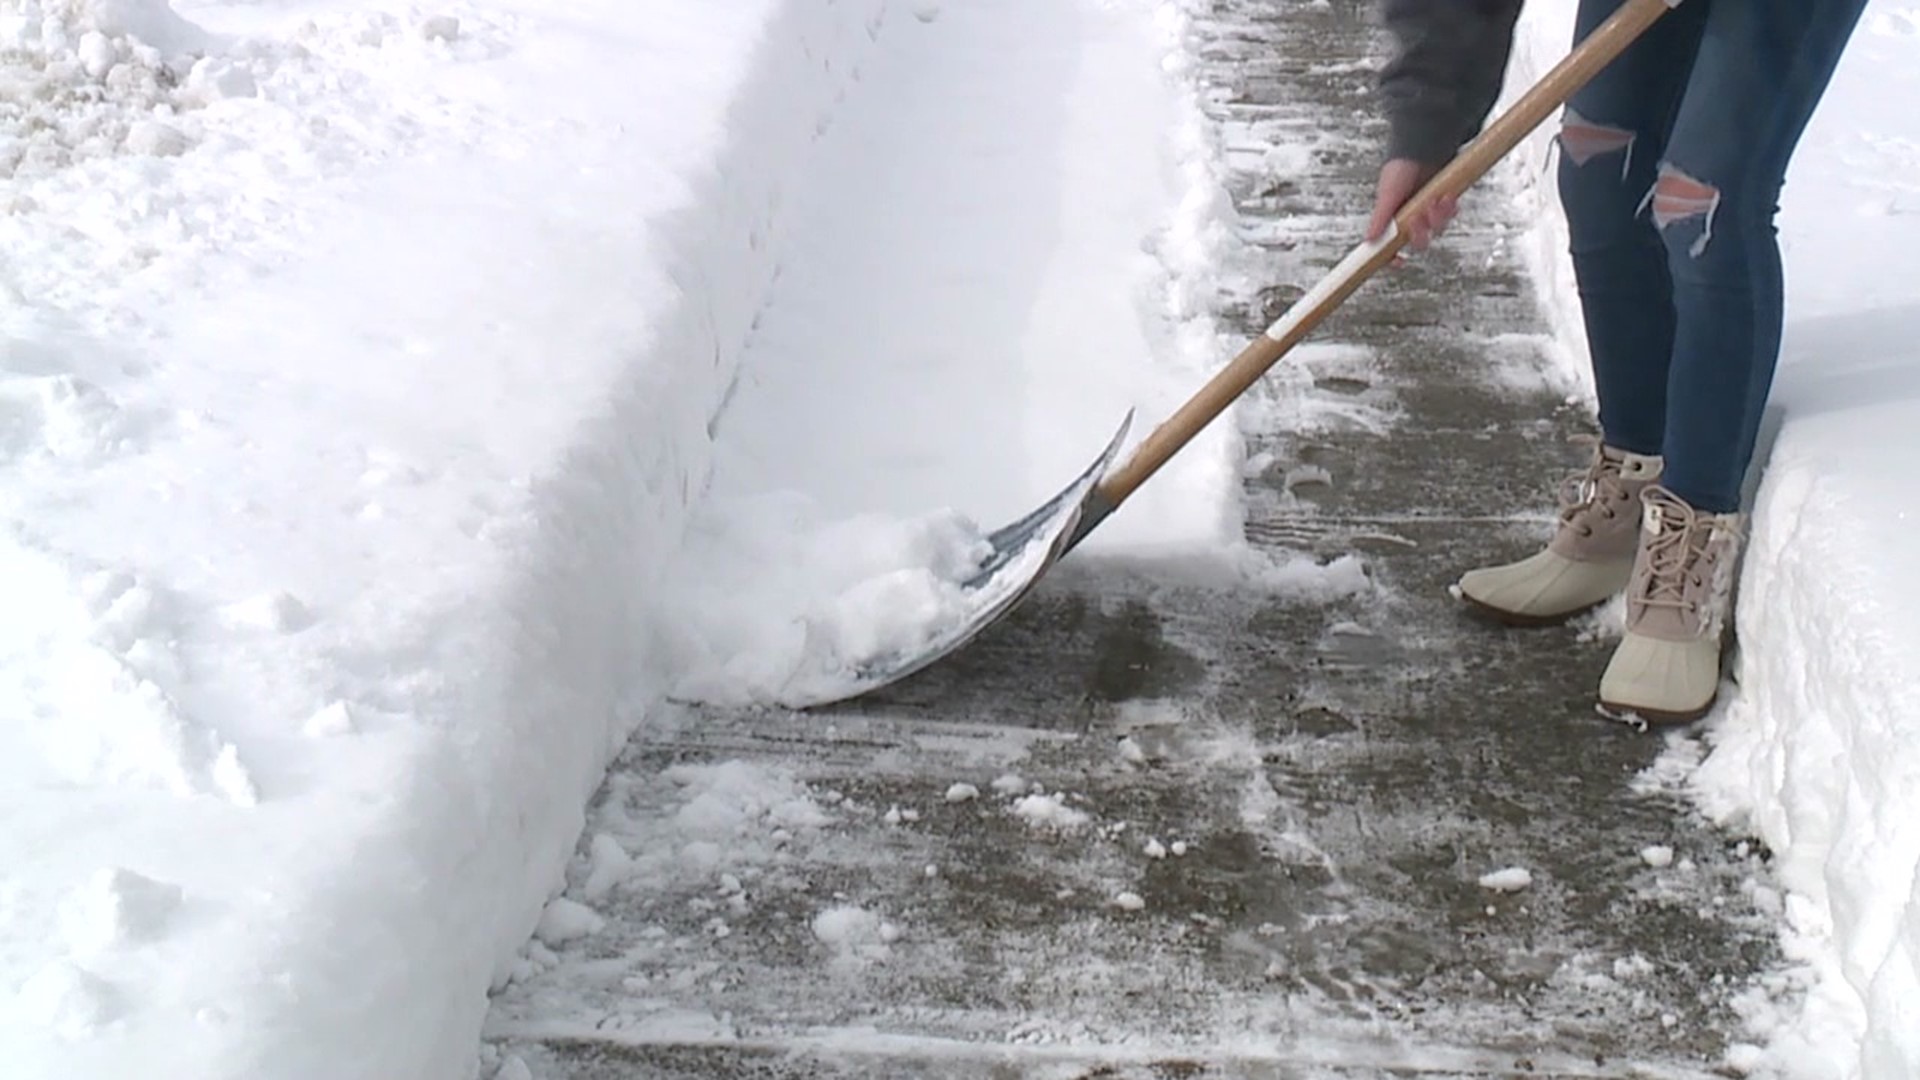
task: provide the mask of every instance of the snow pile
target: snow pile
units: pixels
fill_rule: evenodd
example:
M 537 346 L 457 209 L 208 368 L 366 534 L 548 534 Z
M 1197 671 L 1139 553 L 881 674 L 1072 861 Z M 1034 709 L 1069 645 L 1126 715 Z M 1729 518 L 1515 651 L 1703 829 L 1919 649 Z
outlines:
M 702 566 L 676 594 L 674 623 L 684 656 L 674 695 L 718 704 L 804 700 L 857 682 L 862 663 L 894 655 L 915 653 L 930 641 L 930 630 L 951 624 L 973 605 L 967 582 L 992 548 L 977 525 L 952 512 L 903 519 L 881 514 L 859 514 L 837 519 L 816 512 L 798 494 L 773 495 L 718 505 L 697 520 L 687 542 Z
M 48 3 L 28 2 L 0 12 L 0 118 L 0 175 L 43 175 L 79 162 L 117 155 L 177 156 L 189 147 L 188 135 L 168 120 L 214 96 L 251 91 L 251 81 L 221 76 L 234 69 L 215 60 L 193 61 L 187 53 L 206 47 L 207 36 L 161 1 L 57 0 Z
M 474 1064 L 486 994 L 534 931 L 561 938 L 591 928 L 590 912 L 549 905 L 605 761 L 666 682 L 648 645 L 649 597 L 706 481 L 715 415 L 782 252 L 788 190 L 884 26 L 884 3 L 613 4 L 467 3 L 377 12 L 358 5 L 195 4 L 189 21 L 158 0 L 0 0 L 0 455 L 0 924 L 0 1053 L 10 1077 L 135 1076 L 157 1061 L 192 1077 L 466 1076 Z
M 1715 820 L 1756 833 L 1774 853 L 1773 872 L 1785 889 L 1785 948 L 1797 967 L 1790 985 L 1757 988 L 1748 1001 L 1755 1045 L 1740 1048 L 1729 1063 L 1743 1070 L 1799 1077 L 1888 1077 L 1920 1074 L 1920 775 L 1920 681 L 1911 658 L 1920 652 L 1920 573 L 1913 564 L 1913 481 L 1920 459 L 1920 273 L 1910 256 L 1920 242 L 1920 121 L 1906 105 L 1920 92 L 1920 23 L 1899 3 L 1871 0 L 1832 87 L 1813 119 L 1788 178 L 1780 220 L 1788 283 L 1788 324 L 1770 426 L 1776 431 L 1757 487 L 1737 618 L 1739 650 L 1727 704 L 1705 728 L 1706 754 L 1692 738 L 1677 742 L 1661 768 L 1688 773 L 1687 787 Z M 1541 173 L 1550 124 L 1509 174 L 1530 187 L 1543 212 L 1532 255 L 1550 301 L 1559 309 L 1572 380 L 1589 385 L 1564 250 L 1565 232 Z M 1510 97 L 1566 50 L 1574 3 L 1529 4 Z M 1649 850 L 1644 857 L 1655 866 L 1672 853 Z

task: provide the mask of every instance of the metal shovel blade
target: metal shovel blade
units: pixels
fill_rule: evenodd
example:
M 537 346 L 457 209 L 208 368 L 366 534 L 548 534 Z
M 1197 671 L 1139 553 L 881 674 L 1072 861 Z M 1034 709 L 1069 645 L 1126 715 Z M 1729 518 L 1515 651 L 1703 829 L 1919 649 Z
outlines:
M 849 700 L 907 677 L 955 651 L 1012 610 L 1034 586 L 1113 507 L 1103 505 L 1095 488 L 1113 463 L 1132 424 L 1131 410 L 1100 456 L 1068 486 L 1039 508 L 988 535 L 989 551 L 962 586 L 966 605 L 910 649 L 861 660 L 848 678 L 783 694 L 782 705 L 795 709 L 816 707 Z

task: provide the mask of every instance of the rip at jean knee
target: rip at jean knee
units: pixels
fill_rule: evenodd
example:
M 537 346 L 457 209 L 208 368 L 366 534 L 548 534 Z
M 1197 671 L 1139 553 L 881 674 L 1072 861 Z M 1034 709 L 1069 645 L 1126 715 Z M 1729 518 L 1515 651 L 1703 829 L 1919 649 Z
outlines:
M 1631 166 L 1633 148 L 1637 138 L 1636 132 L 1621 127 L 1596 123 L 1570 108 L 1565 112 L 1560 130 L 1555 141 L 1571 162 L 1576 166 L 1583 167 L 1596 158 L 1604 155 L 1617 153 L 1622 155 L 1621 178 L 1625 179 Z
M 1705 252 L 1712 238 L 1713 219 L 1721 203 L 1722 193 L 1718 188 L 1689 174 L 1670 163 L 1661 163 L 1655 183 L 1641 204 L 1643 210 L 1650 206 L 1655 227 L 1665 234 L 1670 227 L 1683 222 L 1700 221 L 1701 234 L 1689 247 L 1690 256 L 1697 258 Z

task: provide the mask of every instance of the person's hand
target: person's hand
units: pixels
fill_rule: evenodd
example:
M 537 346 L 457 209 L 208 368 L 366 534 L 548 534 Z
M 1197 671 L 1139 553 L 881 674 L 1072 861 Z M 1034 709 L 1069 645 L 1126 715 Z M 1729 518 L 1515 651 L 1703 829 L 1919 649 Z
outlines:
M 1377 240 L 1384 234 L 1398 211 L 1438 171 L 1438 167 L 1411 159 L 1397 158 L 1388 161 L 1380 171 L 1375 205 L 1366 236 L 1369 242 Z M 1435 201 L 1424 214 L 1418 215 L 1408 222 L 1408 249 L 1423 252 L 1433 239 L 1442 234 L 1457 212 L 1458 204 L 1455 197 L 1445 197 Z

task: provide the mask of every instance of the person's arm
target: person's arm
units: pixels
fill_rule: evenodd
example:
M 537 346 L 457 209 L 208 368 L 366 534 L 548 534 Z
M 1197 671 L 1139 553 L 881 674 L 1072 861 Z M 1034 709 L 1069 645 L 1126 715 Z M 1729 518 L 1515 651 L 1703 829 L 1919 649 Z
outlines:
M 1431 166 L 1442 165 L 1479 132 L 1500 93 L 1523 0 L 1381 0 L 1382 17 L 1396 49 L 1378 77 L 1379 97 L 1390 128 L 1387 158 L 1413 160 Z
M 1381 171 L 1374 210 L 1365 235 L 1369 241 L 1378 240 L 1402 205 L 1467 142 L 1479 132 L 1500 93 L 1523 0 L 1381 0 L 1382 18 L 1395 43 L 1395 52 L 1379 75 L 1379 97 L 1390 128 L 1386 163 Z M 1425 214 L 1409 222 L 1409 246 L 1418 252 L 1446 227 L 1458 209 L 1456 198 L 1440 198 Z

